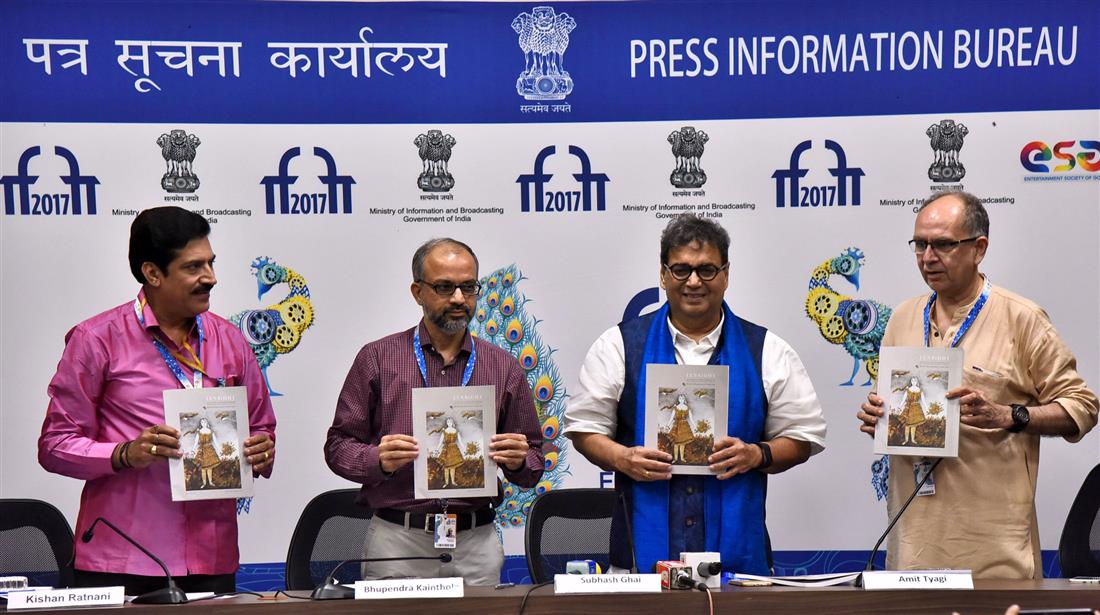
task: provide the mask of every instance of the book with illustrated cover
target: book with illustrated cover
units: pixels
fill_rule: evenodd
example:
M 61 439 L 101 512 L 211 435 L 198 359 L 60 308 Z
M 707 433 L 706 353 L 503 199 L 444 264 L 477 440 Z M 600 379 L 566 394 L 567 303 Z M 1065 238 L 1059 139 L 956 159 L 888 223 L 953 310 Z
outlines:
M 712 454 L 715 439 L 727 434 L 728 390 L 729 366 L 714 365 L 692 366 L 688 365 L 646 364 L 645 447 L 657 449 L 672 455 L 672 474 L 712 474 L 706 459 Z
M 168 459 L 173 501 L 184 501 L 251 497 L 253 493 L 253 476 L 251 467 L 244 455 L 244 443 L 250 432 L 247 408 L 247 393 L 245 387 L 167 389 L 163 394 L 166 424 L 180 431 L 180 449 L 183 454 L 182 459 Z
M 488 456 L 490 441 L 496 430 L 495 386 L 480 386 L 416 388 L 412 390 L 413 434 L 419 444 L 421 454 L 414 460 L 414 496 L 419 499 L 497 496 L 496 464 Z
M 878 394 L 884 401 L 885 415 L 877 422 L 874 449 L 875 454 L 891 454 L 933 457 L 958 457 L 959 415 L 958 400 L 946 399 L 946 392 L 962 385 L 963 350 L 957 348 L 885 347 L 880 348 L 879 365 Z

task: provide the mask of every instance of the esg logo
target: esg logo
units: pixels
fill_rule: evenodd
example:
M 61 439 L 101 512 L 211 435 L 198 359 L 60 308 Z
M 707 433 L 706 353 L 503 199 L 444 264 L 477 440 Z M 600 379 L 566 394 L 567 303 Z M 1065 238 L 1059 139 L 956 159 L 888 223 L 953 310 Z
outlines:
M 1080 148 L 1084 150 L 1076 153 L 1065 151 L 1074 147 L 1075 141 L 1067 141 L 1057 142 L 1052 149 L 1040 141 L 1033 141 L 1024 146 L 1020 153 L 1020 161 L 1023 167 L 1031 172 L 1038 173 L 1063 172 L 1071 171 L 1077 166 L 1086 171 L 1091 172 L 1100 171 L 1100 141 L 1092 140 L 1080 140 Z M 1046 163 L 1055 159 L 1063 163 L 1052 168 Z

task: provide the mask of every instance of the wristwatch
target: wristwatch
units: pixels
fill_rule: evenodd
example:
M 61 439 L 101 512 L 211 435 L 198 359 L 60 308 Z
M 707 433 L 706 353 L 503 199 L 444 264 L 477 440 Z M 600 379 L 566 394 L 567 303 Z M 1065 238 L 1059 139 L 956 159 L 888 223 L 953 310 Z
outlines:
M 767 468 L 771 466 L 773 462 L 772 454 L 769 443 L 759 442 L 755 444 L 760 448 L 762 455 L 762 462 L 755 469 L 759 470 Z
M 1018 433 L 1026 429 L 1030 422 L 1030 412 L 1026 406 L 1015 404 L 1010 407 L 1012 408 L 1011 413 L 1013 424 L 1007 431 L 1014 433 Z

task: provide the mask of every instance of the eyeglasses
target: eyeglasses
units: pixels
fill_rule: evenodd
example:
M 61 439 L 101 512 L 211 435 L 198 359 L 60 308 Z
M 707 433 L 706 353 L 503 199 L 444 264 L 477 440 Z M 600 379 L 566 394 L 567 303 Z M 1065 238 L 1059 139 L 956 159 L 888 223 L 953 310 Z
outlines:
M 922 239 L 912 239 L 907 242 L 914 253 L 919 254 L 923 253 L 930 245 L 935 253 L 949 253 L 955 250 L 959 245 L 975 241 L 982 236 L 976 236 L 970 238 L 959 240 L 938 239 L 929 241 Z
M 693 267 L 686 264 L 663 265 L 664 269 L 668 271 L 673 278 L 679 281 L 685 281 L 689 279 L 693 272 L 703 281 L 711 281 L 722 271 L 728 269 L 729 265 L 728 263 L 720 267 L 710 264 L 705 264 Z
M 481 289 L 481 283 L 474 281 L 466 282 L 459 284 L 455 284 L 447 281 L 436 283 L 432 283 L 422 280 L 418 280 L 419 283 L 429 287 L 437 294 L 442 297 L 447 298 L 451 297 L 454 293 L 456 289 L 461 290 L 463 296 L 470 297 L 475 297 L 480 295 Z

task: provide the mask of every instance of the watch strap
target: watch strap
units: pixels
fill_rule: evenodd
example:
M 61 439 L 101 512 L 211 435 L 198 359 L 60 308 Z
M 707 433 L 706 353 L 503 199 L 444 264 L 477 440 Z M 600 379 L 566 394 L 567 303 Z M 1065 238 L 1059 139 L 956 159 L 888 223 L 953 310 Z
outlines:
M 773 458 L 770 446 L 767 442 L 757 442 L 756 444 L 760 449 L 762 453 L 762 461 L 760 465 L 758 465 L 756 469 L 764 469 L 770 467 L 773 462 Z

